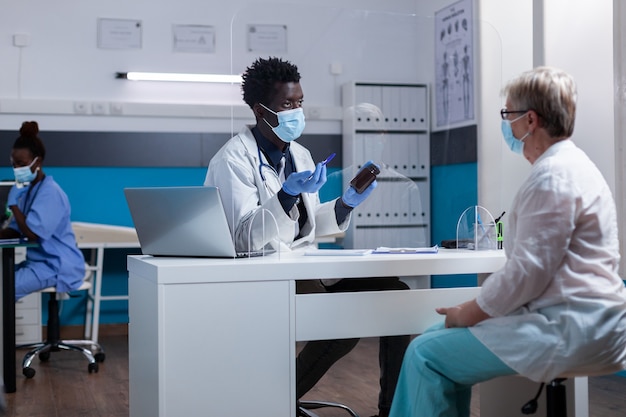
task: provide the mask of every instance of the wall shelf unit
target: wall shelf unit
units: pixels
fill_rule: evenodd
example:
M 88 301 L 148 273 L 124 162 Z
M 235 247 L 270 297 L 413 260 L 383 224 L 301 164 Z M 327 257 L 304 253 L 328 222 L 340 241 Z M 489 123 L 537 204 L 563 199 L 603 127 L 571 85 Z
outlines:
M 374 194 L 354 211 L 351 225 L 344 240 L 344 246 L 348 248 L 373 248 L 378 246 L 401 247 L 418 247 L 430 245 L 430 150 L 429 123 L 429 93 L 427 84 L 403 84 L 352 82 L 342 86 L 343 124 L 343 180 L 345 188 L 363 163 L 373 159 L 381 168 L 381 173 L 378 177 L 378 186 Z

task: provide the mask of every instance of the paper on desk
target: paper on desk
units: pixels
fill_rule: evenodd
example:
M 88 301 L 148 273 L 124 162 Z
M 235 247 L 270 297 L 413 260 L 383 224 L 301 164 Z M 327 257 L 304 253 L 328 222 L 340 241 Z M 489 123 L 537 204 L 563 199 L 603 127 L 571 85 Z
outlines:
M 304 256 L 363 256 L 372 253 L 372 249 L 311 249 L 304 252 Z
M 438 245 L 435 245 L 431 247 L 395 248 L 387 247 L 379 247 L 374 250 L 373 253 L 378 254 L 408 254 L 431 253 L 438 253 Z
M 23 243 L 27 242 L 27 239 L 13 238 L 2 238 L 4 239 L 0 239 L 0 245 L 9 245 Z

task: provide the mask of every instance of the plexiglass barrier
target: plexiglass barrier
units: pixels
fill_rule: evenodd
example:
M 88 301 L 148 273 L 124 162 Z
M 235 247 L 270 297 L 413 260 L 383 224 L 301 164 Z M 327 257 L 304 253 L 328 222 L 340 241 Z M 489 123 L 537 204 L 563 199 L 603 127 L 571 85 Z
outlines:
M 328 182 L 319 192 L 323 203 L 341 196 L 365 162 L 372 161 L 380 168 L 376 188 L 369 198 L 353 210 L 348 231 L 324 241 L 344 248 L 415 247 L 430 246 L 456 237 L 457 221 L 467 207 L 479 204 L 479 182 L 486 181 L 489 190 L 480 194 L 488 199 L 487 209 L 498 213 L 507 208 L 500 197 L 504 188 L 500 174 L 483 179 L 481 164 L 489 164 L 489 172 L 502 172 L 506 164 L 500 131 L 499 111 L 502 106 L 501 45 L 499 36 L 492 26 L 477 19 L 471 8 L 460 14 L 444 8 L 432 8 L 421 15 L 374 10 L 262 3 L 247 5 L 233 15 L 230 25 L 230 74 L 240 74 L 258 58 L 278 57 L 297 65 L 301 77 L 306 127 L 298 143 L 310 151 L 315 163 L 335 152 L 338 156 L 328 164 Z M 243 212 L 228 197 L 225 209 L 237 244 L 237 227 L 281 188 L 279 183 L 270 193 L 259 192 L 254 203 L 246 202 L 250 210 Z M 234 137 L 246 126 L 255 125 L 255 119 L 251 108 L 247 119 L 243 99 L 240 106 L 232 106 L 231 133 Z M 262 234 L 281 240 L 295 231 L 273 230 Z M 254 24 L 269 14 L 277 24 Z M 267 188 L 266 184 L 249 184 L 261 190 Z M 251 151 L 250 160 L 258 160 L 258 155 Z M 295 237 L 291 237 L 283 247 L 288 248 Z M 280 221 L 270 225 L 279 229 Z
M 461 215 L 457 223 L 456 234 L 456 248 L 461 248 L 473 250 L 494 250 L 498 248 L 498 234 L 497 223 L 493 216 L 486 208 L 476 205 L 467 208 Z

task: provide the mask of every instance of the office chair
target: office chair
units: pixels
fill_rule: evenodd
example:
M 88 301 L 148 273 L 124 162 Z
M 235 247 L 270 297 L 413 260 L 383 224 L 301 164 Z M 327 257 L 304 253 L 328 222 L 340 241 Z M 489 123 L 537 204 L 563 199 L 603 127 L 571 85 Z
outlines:
M 298 401 L 298 416 L 309 417 L 318 417 L 318 415 L 310 411 L 311 410 L 327 407 L 339 408 L 344 410 L 348 413 L 353 417 L 359 417 L 358 414 L 348 407 L 343 404 L 323 401 Z
M 98 363 L 105 361 L 105 353 L 101 346 L 96 342 L 92 340 L 60 340 L 60 330 L 59 309 L 58 300 L 63 299 L 68 297 L 63 293 L 57 293 L 55 287 L 48 287 L 38 292 L 49 293 L 48 306 L 48 315 L 46 340 L 42 342 L 18 346 L 18 348 L 24 348 L 31 349 L 24 357 L 22 363 L 22 372 L 25 377 L 30 379 L 34 377 L 36 373 L 35 369 L 31 368 L 30 366 L 35 356 L 39 357 L 40 361 L 45 362 L 49 360 L 51 352 L 56 352 L 62 350 L 71 350 L 81 352 L 88 360 L 88 373 L 98 372 L 99 368 Z M 86 272 L 82 284 L 76 291 L 86 291 L 90 289 L 92 285 L 91 279 L 93 275 L 93 270 L 86 264 Z
M 547 411 L 546 417 L 567 417 L 566 396 L 566 387 L 562 384 L 567 378 L 556 378 L 549 382 L 546 388 L 546 399 L 547 403 L 546 413 Z M 542 383 L 535 397 L 524 405 L 522 409 L 522 414 L 534 414 L 537 410 L 537 401 L 545 384 Z

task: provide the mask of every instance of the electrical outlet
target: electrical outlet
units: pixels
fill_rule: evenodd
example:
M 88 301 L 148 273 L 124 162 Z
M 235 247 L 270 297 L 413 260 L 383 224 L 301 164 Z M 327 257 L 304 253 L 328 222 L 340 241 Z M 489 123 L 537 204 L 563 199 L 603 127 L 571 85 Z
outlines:
M 307 118 L 312 120 L 321 118 L 321 112 L 319 108 L 315 107 L 309 107 L 305 109 L 307 110 L 306 115 Z
M 74 113 L 77 114 L 87 114 L 88 112 L 88 102 L 77 101 L 75 102 L 74 103 Z
M 110 103 L 109 108 L 109 113 L 112 115 L 122 115 L 123 113 L 123 105 L 122 103 L 118 103 L 112 102 L 114 103 Z
M 332 62 L 330 65 L 330 73 L 333 75 L 338 75 L 342 74 L 343 70 L 343 67 L 341 63 L 339 62 Z
M 107 110 L 108 108 L 107 103 L 103 102 L 93 102 L 91 106 L 92 108 L 92 114 L 97 115 L 103 115 L 107 114 Z

